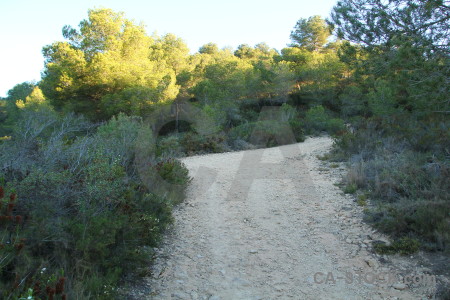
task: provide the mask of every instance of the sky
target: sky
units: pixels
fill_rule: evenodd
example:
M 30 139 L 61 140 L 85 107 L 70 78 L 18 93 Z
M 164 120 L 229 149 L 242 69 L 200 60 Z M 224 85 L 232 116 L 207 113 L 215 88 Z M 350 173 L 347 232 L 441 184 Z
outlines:
M 222 1 L 208 0 L 174 0 L 168 1 L 156 0 L 76 0 L 72 1 L 56 0 L 0 0 L 0 97 L 4 97 L 14 85 L 27 81 L 39 81 L 41 72 L 45 66 L 41 50 L 43 46 L 59 41 L 63 41 L 62 27 L 67 24 L 77 29 L 80 21 L 87 18 L 88 9 L 97 8 L 108 8 L 125 13 L 125 17 L 145 24 L 148 34 L 156 33 L 160 35 L 172 33 L 183 39 L 193 53 L 206 43 L 215 42 L 220 48 L 227 47 L 235 48 L 244 43 L 253 46 L 261 42 L 267 43 L 270 47 L 280 50 L 290 42 L 289 36 L 298 19 L 318 15 L 327 18 L 337 0 L 280 0 L 276 1 L 258 0 L 226 0 Z

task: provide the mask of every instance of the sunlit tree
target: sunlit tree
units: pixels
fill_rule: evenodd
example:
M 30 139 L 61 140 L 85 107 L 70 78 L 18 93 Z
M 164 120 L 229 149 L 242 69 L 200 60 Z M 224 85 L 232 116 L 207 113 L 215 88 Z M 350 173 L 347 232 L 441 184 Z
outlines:
M 208 43 L 200 47 L 198 52 L 202 54 L 215 54 L 220 51 L 219 50 L 219 49 L 217 45 L 218 44 L 212 43 Z
M 290 36 L 292 42 L 292 46 L 297 47 L 304 48 L 311 51 L 317 51 L 321 49 L 326 43 L 331 34 L 331 30 L 329 26 L 324 19 L 319 16 L 314 16 L 307 19 L 302 18 L 298 20 Z
M 117 13 L 109 9 L 97 9 L 88 11 L 88 19 L 81 21 L 78 30 L 65 25 L 62 33 L 68 42 L 57 42 L 51 45 L 44 47 L 43 52 L 46 60 L 43 75 L 43 79 L 40 85 L 44 93 L 56 108 L 69 110 L 86 114 L 93 119 L 103 119 L 119 112 L 121 107 L 126 107 L 127 99 L 119 100 L 119 96 L 127 89 L 126 96 L 132 91 L 140 91 L 133 97 L 140 100 L 144 104 L 175 99 L 179 89 L 176 83 L 176 73 L 182 69 L 187 55 L 187 48 L 182 41 L 171 34 L 161 38 L 148 36 L 143 25 L 135 23 L 125 18 L 122 13 Z M 147 93 L 141 93 L 143 88 Z M 111 101 L 112 97 L 118 101 Z

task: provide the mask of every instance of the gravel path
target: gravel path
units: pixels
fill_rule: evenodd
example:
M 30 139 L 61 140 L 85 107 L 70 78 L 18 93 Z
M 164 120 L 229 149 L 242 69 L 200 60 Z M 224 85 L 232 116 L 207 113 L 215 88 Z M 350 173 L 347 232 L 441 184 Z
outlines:
M 187 201 L 174 210 L 175 224 L 159 250 L 152 271 L 153 276 L 147 279 L 151 294 L 141 293 L 140 299 L 352 299 L 424 299 L 433 294 L 434 285 L 423 285 L 405 284 L 397 277 L 388 283 L 388 275 L 396 271 L 403 275 L 422 274 L 426 271 L 399 257 L 395 264 L 386 262 L 385 258 L 372 254 L 371 247 L 372 241 L 384 238 L 361 221 L 362 208 L 356 205 L 351 196 L 344 195 L 336 185 L 345 170 L 343 166 L 326 167 L 316 156 L 327 152 L 333 142 L 329 137 L 308 138 L 304 143 L 266 149 L 198 156 L 183 159 L 193 179 L 188 191 Z

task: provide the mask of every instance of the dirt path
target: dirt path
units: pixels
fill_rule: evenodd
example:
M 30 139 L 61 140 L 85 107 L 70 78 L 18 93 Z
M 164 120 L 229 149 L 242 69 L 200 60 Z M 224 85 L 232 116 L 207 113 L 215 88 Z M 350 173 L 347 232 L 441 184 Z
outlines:
M 148 279 L 152 295 L 142 294 L 142 299 L 268 299 L 427 299 L 427 294 L 433 294 L 434 285 L 404 285 L 398 276 L 387 283 L 381 279 L 396 271 L 405 275 L 423 273 L 423 270 L 400 258 L 395 265 L 381 262 L 384 258 L 371 254 L 370 250 L 372 241 L 383 237 L 361 222 L 362 210 L 350 196 L 345 196 L 335 185 L 344 171 L 344 167 L 326 168 L 315 156 L 327 152 L 332 143 L 330 137 L 309 138 L 305 143 L 267 149 L 189 157 L 183 160 L 193 177 L 186 202 L 176 208 L 174 228 L 158 251 L 158 256 L 152 270 L 153 278 Z

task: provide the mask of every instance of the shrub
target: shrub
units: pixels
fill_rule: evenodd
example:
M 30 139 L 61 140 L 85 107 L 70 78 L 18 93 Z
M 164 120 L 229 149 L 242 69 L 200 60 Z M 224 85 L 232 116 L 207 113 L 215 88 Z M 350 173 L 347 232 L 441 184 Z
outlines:
M 179 204 L 184 198 L 184 192 L 190 179 L 189 178 L 188 170 L 186 168 L 182 163 L 176 160 L 172 159 L 167 159 L 157 163 L 154 167 L 155 174 L 157 174 L 163 181 L 159 180 L 155 180 L 158 187 L 154 186 L 154 190 L 159 192 L 160 194 L 164 194 L 167 199 L 169 200 L 171 205 Z
M 226 150 L 226 146 L 225 142 L 226 138 L 224 134 L 220 133 L 216 133 L 205 135 L 198 134 L 194 132 L 189 132 L 183 135 L 181 140 L 181 144 L 187 154 L 191 155 L 197 153 L 201 154 L 204 153 L 217 153 L 222 152 Z
M 348 184 L 344 189 L 344 193 L 348 194 L 352 194 L 356 193 L 357 189 L 357 185 L 355 184 Z
M 429 133 L 431 146 L 427 147 L 418 147 L 417 140 L 410 130 L 415 121 L 407 119 L 398 119 L 394 116 L 390 120 L 377 118 L 354 124 L 357 130 L 353 133 L 348 132 L 336 138 L 335 148 L 330 155 L 333 159 L 348 159 L 349 165 L 349 171 L 345 180 L 348 186 L 353 185 L 359 188 L 365 189 L 373 205 L 366 208 L 366 218 L 373 226 L 397 239 L 408 235 L 418 240 L 423 248 L 430 250 L 448 251 L 450 243 L 449 228 L 450 203 L 447 191 L 450 189 L 450 183 L 447 179 L 450 173 L 450 166 L 444 150 L 445 144 L 439 136 L 440 129 L 433 130 Z M 422 128 L 415 126 L 416 136 L 423 136 L 427 135 L 426 131 L 431 127 L 430 123 L 423 123 Z M 404 126 L 400 125 L 400 120 L 404 121 Z
M 289 121 L 289 125 L 294 135 L 296 142 L 302 142 L 305 140 L 305 136 L 304 123 L 299 119 L 293 119 Z
M 272 147 L 274 146 L 295 143 L 296 141 L 289 123 L 269 120 L 264 120 L 240 125 L 231 129 L 228 134 L 230 142 L 241 140 L 248 142 L 258 147 Z
M 363 207 L 367 206 L 367 196 L 364 194 L 360 194 L 359 196 L 358 194 L 357 200 L 357 204 L 362 207 Z
M 224 100 L 220 101 L 215 101 L 212 105 L 205 104 L 203 108 L 204 117 L 211 121 L 216 126 L 213 128 L 209 128 L 214 132 L 219 132 L 224 129 L 234 126 L 242 122 L 243 120 L 239 110 L 239 108 L 235 101 L 229 101 Z
M 298 113 L 296 109 L 292 106 L 286 103 L 283 103 L 281 106 L 280 111 L 281 109 L 281 118 L 280 118 L 282 122 L 288 122 L 295 119 L 298 119 Z
M 367 108 L 365 104 L 363 91 L 360 87 L 352 85 L 348 85 L 350 86 L 345 87 L 343 93 L 339 97 L 342 104 L 341 108 L 342 116 L 349 117 L 363 115 L 367 113 Z
M 133 148 L 135 144 L 135 140 L 137 139 L 139 130 L 144 126 L 140 117 L 130 117 L 120 113 L 118 116 L 114 116 L 107 122 L 98 127 L 95 137 L 95 147 L 102 147 L 104 152 L 108 157 L 120 158 L 122 162 L 125 161 L 132 161 Z
M 333 118 L 329 120 L 328 121 L 326 127 L 326 131 L 330 133 L 331 134 L 342 134 L 345 128 L 345 125 L 343 120 L 338 118 Z
M 450 172 L 449 166 L 443 162 L 435 161 L 430 160 L 431 156 L 411 151 L 406 151 L 399 153 L 384 152 L 380 149 L 375 151 L 373 158 L 364 160 L 360 157 L 351 164 L 348 177 L 348 181 L 367 188 L 371 190 L 372 194 L 375 198 L 390 202 L 403 197 L 415 199 L 422 198 L 431 200 L 435 197 L 439 198 L 443 196 L 442 192 L 448 188 L 449 184 L 445 179 Z
M 403 200 L 378 206 L 368 208 L 367 213 L 366 220 L 379 230 L 392 236 L 398 238 L 406 235 L 414 237 L 420 241 L 423 248 L 434 251 L 448 251 L 450 242 L 448 217 L 450 213 L 450 206 L 448 202 L 442 201 L 435 201 L 419 200 L 413 201 Z
M 330 118 L 326 112 L 323 106 L 319 105 L 311 108 L 306 112 L 304 121 L 305 123 L 305 127 L 308 133 L 315 134 L 319 133 L 322 131 L 326 131 L 331 134 L 335 134 L 344 131 L 345 126 L 343 120 L 335 118 Z
M 416 240 L 406 237 L 404 237 L 400 239 L 395 241 L 390 245 L 381 244 L 375 244 L 374 247 L 375 251 L 380 254 L 392 254 L 399 253 L 403 255 L 409 255 L 414 253 L 418 251 L 419 249 L 420 243 Z
M 305 123 L 308 129 L 312 132 L 318 132 L 326 130 L 327 126 L 327 123 L 329 119 L 327 115 L 323 106 L 319 105 L 311 108 L 306 112 L 305 119 Z
M 164 160 L 157 164 L 152 148 L 153 143 L 150 129 L 137 118 L 120 116 L 102 125 L 94 132 L 93 127 L 82 119 L 72 116 L 49 115 L 44 118 L 36 112 L 25 116 L 21 122 L 31 125 L 28 136 L 21 132 L 14 132 L 13 138 L 1 144 L 0 170 L 6 180 L 2 193 L 13 191 L 19 196 L 12 205 L 1 200 L 0 219 L 9 221 L 0 228 L 3 237 L 11 236 L 3 232 L 14 230 L 15 241 L 0 249 L 0 256 L 7 266 L 1 270 L 0 283 L 1 297 L 6 298 L 29 294 L 30 288 L 34 297 L 45 299 L 56 292 L 61 285 L 60 278 L 64 277 L 64 292 L 70 298 L 83 298 L 110 299 L 115 297 L 117 283 L 124 274 L 134 270 L 151 256 L 150 247 L 156 246 L 162 232 L 171 221 L 171 207 L 182 200 L 189 179 L 187 169 L 176 160 Z M 154 177 L 146 177 L 138 168 L 147 165 L 148 172 L 177 187 L 163 193 L 156 189 L 149 189 L 152 185 L 143 181 Z M 14 249 L 14 256 L 7 254 L 22 243 L 20 251 Z M 39 130 L 39 120 L 44 121 Z M 13 210 L 2 213 L 11 206 Z
M 182 135 L 178 134 L 171 134 L 173 135 L 159 137 L 157 142 L 157 146 L 156 153 L 158 157 L 180 157 L 184 155 L 185 151 L 181 143 L 182 141 L 181 142 Z

